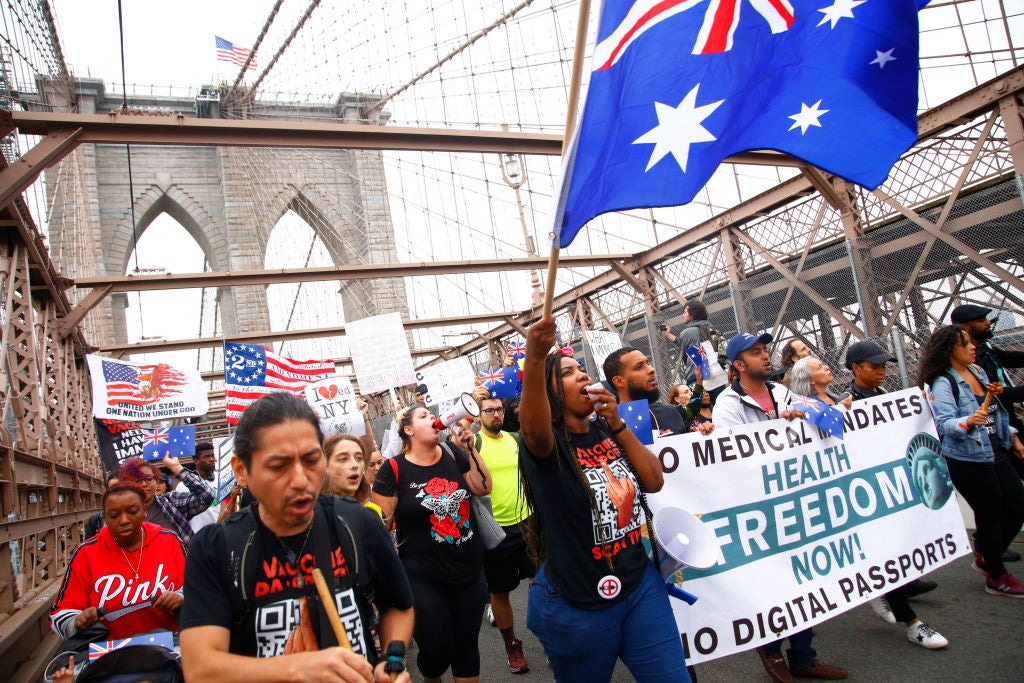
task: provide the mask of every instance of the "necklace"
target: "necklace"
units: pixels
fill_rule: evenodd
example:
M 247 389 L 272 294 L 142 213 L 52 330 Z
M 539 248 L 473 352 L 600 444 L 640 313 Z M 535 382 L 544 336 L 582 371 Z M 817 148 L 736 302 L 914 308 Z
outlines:
M 288 548 L 278 535 L 273 534 L 285 552 L 286 559 L 291 566 L 296 569 L 297 576 L 296 581 L 296 586 L 302 589 L 305 585 L 305 581 L 299 566 L 298 560 L 302 555 L 305 549 L 311 534 L 313 524 L 311 522 L 297 555 L 293 549 Z
M 139 572 L 141 568 L 143 552 L 145 540 L 145 531 L 143 527 L 142 532 L 142 542 L 139 549 L 139 560 L 137 566 L 132 566 L 127 554 L 121 546 L 118 547 L 127 563 L 134 574 L 134 578 L 137 582 L 139 578 Z

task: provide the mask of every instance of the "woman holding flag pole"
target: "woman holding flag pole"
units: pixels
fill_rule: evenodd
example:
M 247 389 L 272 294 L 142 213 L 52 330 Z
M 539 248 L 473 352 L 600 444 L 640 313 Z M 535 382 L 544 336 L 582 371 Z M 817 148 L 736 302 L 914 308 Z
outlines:
M 662 578 L 648 558 L 641 542 L 643 491 L 655 492 L 663 486 L 661 464 L 618 416 L 616 399 L 603 387 L 597 388 L 575 360 L 559 351 L 547 353 L 556 342 L 554 317 L 547 315 L 528 330 L 523 385 L 520 462 L 525 497 L 534 510 L 526 538 L 540 570 L 529 593 L 527 625 L 541 641 L 557 681 L 609 681 L 617 660 L 621 658 L 637 681 L 684 682 L 690 681 L 678 632 Z

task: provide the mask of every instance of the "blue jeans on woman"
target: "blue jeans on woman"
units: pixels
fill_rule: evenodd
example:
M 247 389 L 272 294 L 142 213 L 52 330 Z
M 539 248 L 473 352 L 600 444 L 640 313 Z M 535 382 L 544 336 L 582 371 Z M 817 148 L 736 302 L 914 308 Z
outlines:
M 527 626 L 541 642 L 558 683 L 596 683 L 610 681 L 617 659 L 621 658 L 637 682 L 689 683 L 690 679 L 686 666 L 680 637 L 662 578 L 653 566 L 649 565 L 636 589 L 624 600 L 601 610 L 580 610 L 568 604 L 547 581 L 542 567 L 529 591 L 527 615 Z

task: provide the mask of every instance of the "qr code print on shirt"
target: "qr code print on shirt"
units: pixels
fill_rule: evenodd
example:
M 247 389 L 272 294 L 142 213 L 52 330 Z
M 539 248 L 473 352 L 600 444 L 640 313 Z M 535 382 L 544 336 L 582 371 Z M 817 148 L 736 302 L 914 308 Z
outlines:
M 629 531 L 639 526 L 640 503 L 638 494 L 634 499 L 633 503 L 632 518 L 637 521 L 620 530 L 617 525 L 617 512 L 607 493 L 607 478 L 603 468 L 588 468 L 583 471 L 594 492 L 598 512 L 594 516 L 594 541 L 595 545 L 613 542 L 625 537 Z M 622 479 L 626 478 L 633 479 L 622 460 L 611 461 L 608 466 L 616 477 Z
M 287 639 L 300 622 L 300 604 L 298 599 L 294 598 L 271 603 L 257 608 L 255 626 L 257 646 L 257 657 L 273 657 L 283 654 Z M 356 653 L 366 656 L 367 651 L 362 622 L 353 590 L 348 589 L 335 595 L 337 609 L 353 649 Z

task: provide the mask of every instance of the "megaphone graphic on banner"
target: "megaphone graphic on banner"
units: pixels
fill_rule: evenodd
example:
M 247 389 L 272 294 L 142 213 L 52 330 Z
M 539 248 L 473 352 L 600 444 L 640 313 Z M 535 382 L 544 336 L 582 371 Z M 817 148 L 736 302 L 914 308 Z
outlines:
M 664 579 L 669 579 L 684 566 L 700 569 L 709 568 L 718 561 L 720 550 L 718 540 L 713 530 L 692 513 L 677 507 L 663 507 L 658 509 L 654 516 L 653 527 L 656 540 L 661 551 L 660 563 L 658 568 Z
M 470 417 L 477 417 L 480 413 L 480 407 L 470 393 L 463 393 L 454 406 L 435 420 L 433 426 L 438 430 L 446 429 L 463 418 Z

